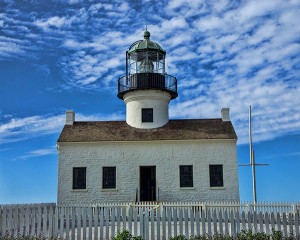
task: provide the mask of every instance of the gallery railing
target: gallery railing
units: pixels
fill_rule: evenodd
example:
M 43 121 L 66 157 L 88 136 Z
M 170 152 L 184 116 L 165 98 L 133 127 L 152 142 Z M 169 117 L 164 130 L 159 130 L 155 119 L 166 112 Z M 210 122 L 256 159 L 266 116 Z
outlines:
M 124 94 L 132 90 L 138 90 L 153 89 L 166 91 L 170 93 L 171 95 L 171 99 L 173 99 L 177 97 L 178 96 L 177 91 L 177 78 L 167 74 L 151 73 L 140 73 L 136 74 L 130 74 L 126 76 L 120 77 L 118 81 L 118 98 L 123 99 Z

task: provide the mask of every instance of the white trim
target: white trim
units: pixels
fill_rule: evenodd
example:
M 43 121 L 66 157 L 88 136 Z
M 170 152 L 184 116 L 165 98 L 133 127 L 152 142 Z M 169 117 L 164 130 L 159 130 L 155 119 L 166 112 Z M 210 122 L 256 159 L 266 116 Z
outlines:
M 224 187 L 209 187 L 209 190 L 226 190 L 226 188 Z
M 116 192 L 119 190 L 116 188 L 106 188 L 108 189 L 104 188 L 106 189 L 101 188 L 100 191 L 103 192 Z
M 116 144 L 125 143 L 148 143 L 146 144 L 153 143 L 161 143 L 159 142 L 165 143 L 169 143 L 167 142 L 174 143 L 178 143 L 187 142 L 185 143 L 192 142 L 209 142 L 207 143 L 216 142 L 237 142 L 237 139 L 186 139 L 182 140 L 161 140 L 137 141 L 106 141 L 88 142 L 57 142 L 57 144 L 70 145 L 75 144 L 101 144 L 106 143 L 104 144 L 111 143 L 118 143 Z
M 73 189 L 69 192 L 80 192 L 78 193 L 83 192 L 88 192 L 88 190 L 86 189 Z
M 180 187 L 179 190 L 195 190 L 195 187 Z

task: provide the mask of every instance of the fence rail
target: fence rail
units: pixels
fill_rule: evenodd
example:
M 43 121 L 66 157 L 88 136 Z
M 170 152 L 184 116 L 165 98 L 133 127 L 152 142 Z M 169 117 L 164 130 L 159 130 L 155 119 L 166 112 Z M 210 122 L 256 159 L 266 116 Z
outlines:
M 254 232 L 261 232 L 270 233 L 272 228 L 283 232 L 286 237 L 290 232 L 298 239 L 300 239 L 299 230 L 299 203 L 287 203 L 283 209 L 283 203 L 276 206 L 280 207 L 281 211 L 264 211 L 256 205 L 257 208 L 249 208 L 248 211 L 240 211 L 242 206 L 217 203 L 205 203 L 205 209 L 201 204 L 183 203 L 164 203 L 160 205 L 153 202 L 151 203 L 137 203 L 133 206 L 128 203 L 112 204 L 99 204 L 91 206 L 55 206 L 55 204 L 33 205 L 0 205 L 0 235 L 10 234 L 15 236 L 22 235 L 37 236 L 42 235 L 48 238 L 55 237 L 59 237 L 65 239 L 109 239 L 124 228 L 127 229 L 135 236 L 141 235 L 145 239 L 168 239 L 172 236 L 178 235 L 193 236 L 204 234 L 212 235 L 216 233 L 224 234 L 234 236 L 242 230 L 251 230 Z

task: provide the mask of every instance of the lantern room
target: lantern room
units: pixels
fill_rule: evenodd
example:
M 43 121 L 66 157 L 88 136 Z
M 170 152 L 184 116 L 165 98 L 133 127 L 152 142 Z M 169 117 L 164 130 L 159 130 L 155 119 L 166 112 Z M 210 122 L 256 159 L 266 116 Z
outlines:
M 150 32 L 146 31 L 144 33 L 144 39 L 136 42 L 131 45 L 127 54 L 127 61 L 129 61 L 129 74 L 146 73 L 156 73 L 165 74 L 165 59 L 166 51 L 161 48 L 160 45 L 150 40 Z
M 157 43 L 150 40 L 150 32 L 145 30 L 144 35 L 144 40 L 140 40 L 133 43 L 126 52 L 126 75 L 119 78 L 118 85 L 118 98 L 123 99 L 124 94 L 130 91 L 143 90 L 150 90 L 148 89 L 161 90 L 170 93 L 172 100 L 178 96 L 177 91 L 177 79 L 172 76 L 167 74 L 165 66 L 166 51 Z

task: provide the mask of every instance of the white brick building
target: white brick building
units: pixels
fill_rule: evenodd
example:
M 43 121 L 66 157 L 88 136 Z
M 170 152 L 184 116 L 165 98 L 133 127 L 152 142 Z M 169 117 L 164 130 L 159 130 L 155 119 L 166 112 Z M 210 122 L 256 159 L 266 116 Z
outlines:
M 146 31 L 144 35 L 144 40 L 134 43 L 126 54 L 126 76 L 119 78 L 118 87 L 118 97 L 126 102 L 126 121 L 113 121 L 81 122 L 75 121 L 75 115 L 73 111 L 66 111 L 66 123 L 58 140 L 58 204 L 69 203 L 88 203 L 126 201 L 199 201 L 212 200 L 216 201 L 227 200 L 239 201 L 239 192 L 236 141 L 237 137 L 229 118 L 229 109 L 223 108 L 220 119 L 169 120 L 168 107 L 169 101 L 177 97 L 177 79 L 165 73 L 165 57 L 166 53 L 157 43 L 150 41 L 150 33 Z

